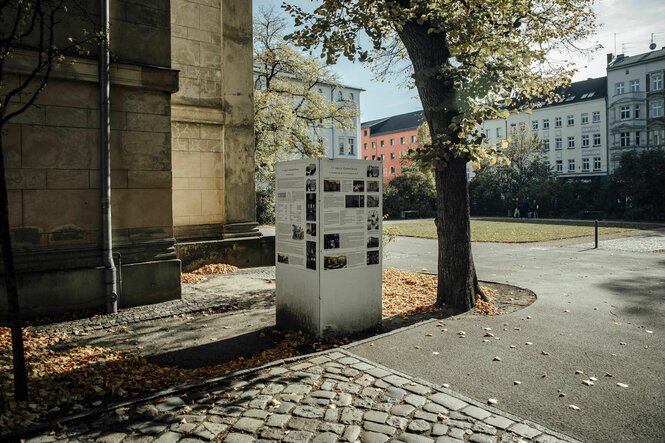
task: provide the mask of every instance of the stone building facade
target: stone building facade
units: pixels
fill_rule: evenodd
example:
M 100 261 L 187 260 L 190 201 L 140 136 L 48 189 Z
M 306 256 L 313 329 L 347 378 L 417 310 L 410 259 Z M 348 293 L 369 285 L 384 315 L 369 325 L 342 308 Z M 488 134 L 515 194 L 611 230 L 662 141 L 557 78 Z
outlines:
M 111 160 L 113 249 L 121 254 L 122 290 L 119 299 L 120 308 L 180 298 L 181 247 L 175 244 L 204 240 L 224 241 L 228 237 L 256 240 L 254 197 L 254 174 L 251 63 L 251 0 L 216 0 L 204 2 L 185 0 L 114 0 L 111 10 Z M 104 306 L 103 272 L 101 254 L 101 217 L 99 107 L 99 78 L 95 53 L 91 58 L 77 58 L 73 64 L 62 64 L 52 73 L 48 85 L 34 106 L 11 122 L 3 136 L 10 204 L 9 211 L 18 270 L 22 313 L 25 317 L 77 310 L 98 309 Z M 10 82 L 21 79 L 36 56 L 33 50 L 18 50 L 5 68 Z M 237 261 L 243 262 L 244 246 L 225 245 L 215 258 L 219 260 L 225 249 L 234 249 Z M 0 318 L 6 315 L 6 296 L 0 293 Z M 184 246 L 182 254 L 190 260 L 194 246 Z

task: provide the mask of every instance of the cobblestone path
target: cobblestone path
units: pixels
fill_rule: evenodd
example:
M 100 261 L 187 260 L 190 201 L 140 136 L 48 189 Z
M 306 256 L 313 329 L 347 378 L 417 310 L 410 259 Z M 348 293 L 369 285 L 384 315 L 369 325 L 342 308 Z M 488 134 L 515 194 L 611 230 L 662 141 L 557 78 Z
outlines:
M 107 443 L 133 442 L 186 443 L 217 441 L 233 443 L 260 441 L 307 442 L 373 442 L 399 441 L 419 443 L 477 442 L 481 443 L 518 442 L 569 442 L 576 441 L 555 432 L 463 397 L 448 389 L 442 389 L 357 357 L 345 350 L 335 350 L 314 356 L 251 372 L 175 396 L 142 403 L 69 425 L 53 433 L 28 439 L 28 443 L 34 443 L 64 440 L 72 442 L 95 441 Z

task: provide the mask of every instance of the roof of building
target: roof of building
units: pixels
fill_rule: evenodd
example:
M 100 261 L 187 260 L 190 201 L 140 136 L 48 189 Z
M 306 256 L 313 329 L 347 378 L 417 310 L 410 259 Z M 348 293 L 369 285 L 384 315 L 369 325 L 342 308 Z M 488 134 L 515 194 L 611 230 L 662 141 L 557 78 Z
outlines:
M 647 63 L 648 62 L 665 59 L 665 46 L 660 49 L 632 56 L 625 56 L 624 54 L 620 54 L 614 57 L 612 61 L 608 65 L 607 70 L 609 71 L 634 65 Z
M 567 88 L 559 92 L 560 98 L 557 102 L 545 104 L 542 107 L 546 107 L 571 104 L 589 100 L 593 100 L 607 97 L 607 77 L 601 77 L 599 78 L 590 78 L 586 80 L 571 83 Z
M 372 135 L 378 135 L 384 133 L 389 133 L 396 132 L 418 128 L 425 120 L 424 112 L 421 110 L 403 114 L 365 122 L 361 124 L 361 128 L 371 128 Z
M 571 104 L 591 100 L 601 99 L 607 97 L 607 77 L 601 77 L 599 78 L 589 79 L 572 83 L 560 93 L 561 97 L 557 102 L 543 105 L 543 107 L 547 107 Z M 425 120 L 424 112 L 421 110 L 361 123 L 361 128 L 371 128 L 371 135 L 379 135 L 383 133 L 389 133 L 396 132 L 418 128 Z

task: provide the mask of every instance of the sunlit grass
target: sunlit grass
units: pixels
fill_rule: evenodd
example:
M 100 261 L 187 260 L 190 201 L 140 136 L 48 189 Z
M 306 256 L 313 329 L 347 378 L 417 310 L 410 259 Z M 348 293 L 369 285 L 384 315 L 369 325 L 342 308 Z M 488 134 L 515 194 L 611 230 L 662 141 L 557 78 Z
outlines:
M 510 222 L 479 220 L 471 220 L 471 233 L 472 241 L 485 242 L 515 243 L 538 242 L 588 236 L 594 236 L 594 226 L 531 223 L 527 222 Z M 436 239 L 436 229 L 432 220 L 415 220 L 393 224 L 390 227 L 396 231 L 396 235 L 404 236 Z M 628 228 L 606 227 L 599 227 L 599 235 L 619 233 L 632 230 Z

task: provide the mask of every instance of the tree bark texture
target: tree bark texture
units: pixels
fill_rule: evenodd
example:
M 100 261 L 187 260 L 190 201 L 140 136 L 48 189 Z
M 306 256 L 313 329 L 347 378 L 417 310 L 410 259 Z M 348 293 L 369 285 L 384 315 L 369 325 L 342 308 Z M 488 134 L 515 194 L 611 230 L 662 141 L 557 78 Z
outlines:
M 9 220 L 7 188 L 6 184 L 2 135 L 2 128 L 0 124 L 0 247 L 4 264 L 5 282 L 9 313 L 11 317 L 10 322 L 12 341 L 12 351 L 15 397 L 16 401 L 28 401 L 28 384 L 20 313 L 18 285 L 11 241 L 11 234 Z
M 468 310 L 475 306 L 475 293 L 484 296 L 479 287 L 471 251 L 469 198 L 466 174 L 466 164 L 469 159 L 464 157 L 453 157 L 451 152 L 450 160 L 444 163 L 440 161 L 435 170 L 437 197 L 438 274 L 437 305 L 445 304 L 459 309 Z M 398 33 L 408 53 L 414 69 L 414 77 L 432 139 L 436 146 L 437 135 L 444 133 L 458 112 L 456 105 L 456 92 L 452 78 L 443 78 L 437 74 L 442 66 L 448 64 L 450 53 L 446 45 L 445 33 L 427 33 L 428 23 L 407 22 Z

